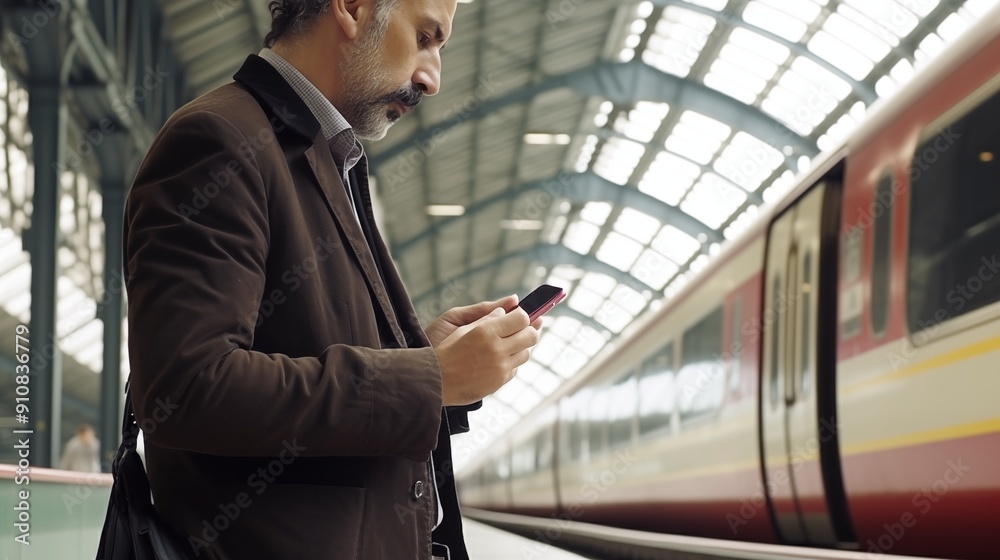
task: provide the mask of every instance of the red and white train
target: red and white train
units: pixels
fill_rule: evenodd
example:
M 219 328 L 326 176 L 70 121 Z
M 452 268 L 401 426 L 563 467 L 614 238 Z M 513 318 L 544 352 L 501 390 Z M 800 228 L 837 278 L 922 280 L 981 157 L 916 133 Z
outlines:
M 460 477 L 462 503 L 476 508 L 677 534 L 868 551 L 873 555 L 902 554 L 988 560 L 1000 557 L 1000 131 L 1000 11 L 994 11 L 889 102 L 881 106 L 841 148 L 825 153 L 793 191 L 664 308 L 647 317 L 618 348 L 601 354 L 586 373 L 509 432 Z

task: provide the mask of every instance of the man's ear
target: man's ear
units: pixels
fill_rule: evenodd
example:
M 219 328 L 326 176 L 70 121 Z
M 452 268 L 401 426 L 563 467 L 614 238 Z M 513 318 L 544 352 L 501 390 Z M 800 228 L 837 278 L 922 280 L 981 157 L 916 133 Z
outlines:
M 342 30 L 346 38 L 351 41 L 357 40 L 361 33 L 366 23 L 365 19 L 369 16 L 371 0 L 331 0 L 331 10 L 336 21 Z

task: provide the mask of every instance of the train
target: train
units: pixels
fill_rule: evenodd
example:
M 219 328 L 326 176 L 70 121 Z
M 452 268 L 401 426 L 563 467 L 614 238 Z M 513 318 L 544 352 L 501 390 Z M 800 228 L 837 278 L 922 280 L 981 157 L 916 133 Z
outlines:
M 460 500 L 465 507 L 664 533 L 859 551 L 871 558 L 897 554 L 982 560 L 997 558 L 1000 543 L 1000 353 L 1000 11 L 993 10 L 890 99 L 876 104 L 856 130 L 836 147 L 822 152 L 783 199 L 771 205 L 743 235 L 729 243 L 679 294 L 636 321 L 618 344 L 599 353 L 579 376 L 544 401 L 459 473 Z

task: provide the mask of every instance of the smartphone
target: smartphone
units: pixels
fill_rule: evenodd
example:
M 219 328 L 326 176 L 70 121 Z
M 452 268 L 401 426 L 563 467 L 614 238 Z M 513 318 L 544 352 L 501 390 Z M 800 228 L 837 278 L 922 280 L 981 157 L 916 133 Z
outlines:
M 565 291 L 561 288 L 544 284 L 535 289 L 521 300 L 518 306 L 527 312 L 531 322 L 550 310 L 566 296 Z

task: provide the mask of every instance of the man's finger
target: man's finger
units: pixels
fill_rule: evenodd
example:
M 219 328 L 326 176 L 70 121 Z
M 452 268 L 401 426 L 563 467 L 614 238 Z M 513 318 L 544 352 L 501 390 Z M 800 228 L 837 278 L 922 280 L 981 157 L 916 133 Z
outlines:
M 446 313 L 447 317 L 452 323 L 462 325 L 472 323 L 486 316 L 494 310 L 500 308 L 509 311 L 517 306 L 517 296 L 513 295 L 494 301 L 486 301 L 467 306 L 453 308 Z
M 508 337 L 520 331 L 529 326 L 529 318 L 527 314 L 523 309 L 517 308 L 501 317 L 490 318 L 490 325 L 496 334 L 502 338 Z

